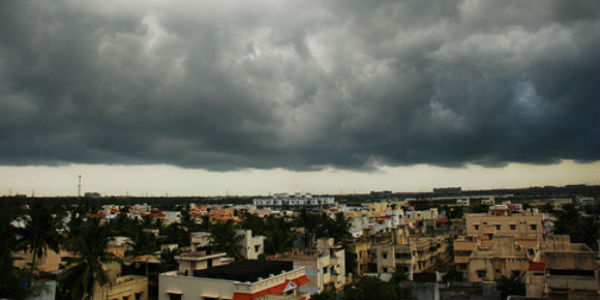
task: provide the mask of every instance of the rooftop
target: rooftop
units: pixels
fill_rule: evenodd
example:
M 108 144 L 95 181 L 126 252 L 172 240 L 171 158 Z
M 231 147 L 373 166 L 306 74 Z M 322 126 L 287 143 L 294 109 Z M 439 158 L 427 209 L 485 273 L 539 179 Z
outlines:
M 293 270 L 293 262 L 277 261 L 250 260 L 233 263 L 226 265 L 213 267 L 205 270 L 194 271 L 194 277 L 203 277 L 233 280 L 244 282 L 248 281 L 252 282 L 257 281 L 259 277 L 264 278 L 268 278 L 270 274 L 278 275 L 284 271 L 289 271 Z

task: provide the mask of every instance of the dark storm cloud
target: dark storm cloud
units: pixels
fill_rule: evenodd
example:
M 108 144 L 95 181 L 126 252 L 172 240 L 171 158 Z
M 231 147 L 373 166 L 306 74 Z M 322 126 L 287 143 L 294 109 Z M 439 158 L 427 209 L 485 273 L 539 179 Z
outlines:
M 0 7 L 0 164 L 18 165 L 79 163 L 163 163 L 225 171 L 245 167 L 304 169 L 332 166 L 344 168 L 363 168 L 375 164 L 402 165 L 421 163 L 455 166 L 470 162 L 485 165 L 500 165 L 510 162 L 552 163 L 560 159 L 600 160 L 600 54 L 600 1 L 581 1 L 227 1 L 211 2 L 187 1 L 8 1 Z

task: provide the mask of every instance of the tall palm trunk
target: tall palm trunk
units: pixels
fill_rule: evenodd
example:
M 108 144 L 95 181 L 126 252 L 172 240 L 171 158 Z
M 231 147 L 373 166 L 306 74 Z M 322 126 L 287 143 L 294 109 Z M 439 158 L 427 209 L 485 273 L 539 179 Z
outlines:
M 35 264 L 37 256 L 37 249 L 32 249 L 32 258 L 30 270 L 29 279 L 29 284 L 28 289 L 32 288 L 34 277 Z

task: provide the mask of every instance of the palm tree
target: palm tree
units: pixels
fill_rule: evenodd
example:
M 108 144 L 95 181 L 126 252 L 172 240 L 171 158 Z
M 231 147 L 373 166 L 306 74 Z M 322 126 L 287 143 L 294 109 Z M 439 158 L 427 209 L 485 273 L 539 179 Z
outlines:
M 70 236 L 67 242 L 67 248 L 72 251 L 75 257 L 65 271 L 60 277 L 60 285 L 64 295 L 72 299 L 91 299 L 93 295 L 94 286 L 97 282 L 101 287 L 109 282 L 109 278 L 103 267 L 103 263 L 115 260 L 113 256 L 106 251 L 108 242 L 110 238 L 110 228 L 107 226 L 101 226 L 98 219 L 94 218 L 90 218 L 86 222 L 82 223 L 76 235 Z
M 230 219 L 226 222 L 222 222 L 215 224 L 210 227 L 211 239 L 211 245 L 214 250 L 226 252 L 230 256 L 237 260 L 243 259 L 242 250 L 243 246 L 241 243 L 243 239 L 243 236 L 237 234 L 233 223 Z
M 18 230 L 17 233 L 19 237 L 16 247 L 17 250 L 23 250 L 32 254 L 32 259 L 30 269 L 30 276 L 29 280 L 30 286 L 34 278 L 34 272 L 36 265 L 36 259 L 41 258 L 45 255 L 48 249 L 59 252 L 60 236 L 57 231 L 62 227 L 61 221 L 53 216 L 47 206 L 39 202 L 35 202 L 31 204 L 24 217 L 24 221 L 25 227 Z
M 514 273 L 511 277 L 502 276 L 497 282 L 497 289 L 501 294 L 501 299 L 506 299 L 510 295 L 520 295 L 524 296 L 526 292 L 525 284 L 523 282 L 523 275 Z
M 3 297 L 17 299 L 22 299 L 26 297 L 26 293 L 25 289 L 15 287 L 22 287 L 26 280 L 20 270 L 14 267 L 14 260 L 12 253 L 16 243 L 16 230 L 11 223 L 18 215 L 18 206 L 5 203 L 0 203 L 0 239 L 3 243 L 5 247 L 0 247 L 0 295 Z
M 343 213 L 337 213 L 332 223 L 332 229 L 330 235 L 334 238 L 336 242 L 342 242 L 352 237 L 350 233 L 351 224 L 350 224 L 349 220 L 345 217 Z
M 266 231 L 262 234 L 266 236 L 265 245 L 265 254 L 272 254 L 284 252 L 289 250 L 293 248 L 293 244 L 296 237 L 295 233 L 292 229 L 290 223 L 285 221 L 283 218 L 273 217 L 275 216 L 270 216 L 266 218 L 266 223 L 265 225 Z
M 193 224 L 190 228 L 189 226 L 190 231 L 193 231 L 197 229 L 203 231 L 210 232 L 211 225 L 210 216 L 206 215 L 203 215 L 201 218 L 201 225 L 199 226 L 194 223 L 191 224 Z

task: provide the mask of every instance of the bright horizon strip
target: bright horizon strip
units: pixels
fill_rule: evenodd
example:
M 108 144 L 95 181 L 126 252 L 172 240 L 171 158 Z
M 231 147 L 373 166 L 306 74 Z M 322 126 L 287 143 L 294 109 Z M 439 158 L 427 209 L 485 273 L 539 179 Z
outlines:
M 563 160 L 560 164 L 538 165 L 514 163 L 498 168 L 488 168 L 472 165 L 461 168 L 447 168 L 422 164 L 409 166 L 396 167 L 384 166 L 372 172 L 328 168 L 320 171 L 293 171 L 282 169 L 249 169 L 221 172 L 198 169 L 188 169 L 167 165 L 108 165 L 76 164 L 60 166 L 0 166 L 0 195 L 21 194 L 40 196 L 73 196 L 77 194 L 77 176 L 82 174 L 82 194 L 86 192 L 98 192 L 104 195 L 124 196 L 212 196 L 235 195 L 266 195 L 281 192 L 309 192 L 315 194 L 337 194 L 366 193 L 373 191 L 389 190 L 395 192 L 429 192 L 435 187 L 460 186 L 463 190 L 505 188 L 521 188 L 550 185 L 561 186 L 569 184 L 600 184 L 600 161 L 588 163 L 578 163 L 571 160 Z

